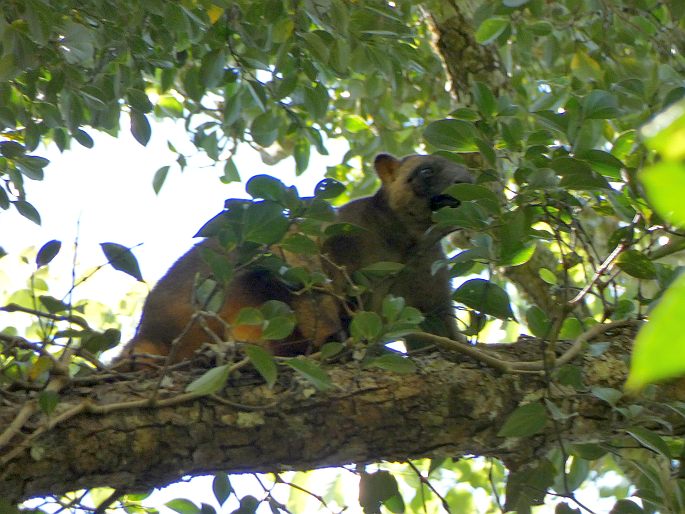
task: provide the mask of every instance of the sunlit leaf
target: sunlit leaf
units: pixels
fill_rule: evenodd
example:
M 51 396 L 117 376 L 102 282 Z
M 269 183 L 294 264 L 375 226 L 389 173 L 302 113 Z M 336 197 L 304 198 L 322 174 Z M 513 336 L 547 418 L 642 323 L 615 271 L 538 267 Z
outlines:
M 477 29 L 475 35 L 477 43 L 484 45 L 492 42 L 500 36 L 509 25 L 509 18 L 504 18 L 497 17 L 493 18 L 489 18 L 483 21 Z
M 638 175 L 644 187 L 648 198 L 659 214 L 670 223 L 685 229 L 685 203 L 682 198 L 685 193 L 685 165 L 679 162 L 663 161 L 648 167 Z
M 685 332 L 682 328 L 682 320 L 685 315 L 685 275 L 681 275 L 668 289 L 651 312 L 650 319 L 641 329 L 636 338 L 631 361 L 631 367 L 626 387 L 631 390 L 639 389 L 648 383 L 675 377 L 685 374 Z

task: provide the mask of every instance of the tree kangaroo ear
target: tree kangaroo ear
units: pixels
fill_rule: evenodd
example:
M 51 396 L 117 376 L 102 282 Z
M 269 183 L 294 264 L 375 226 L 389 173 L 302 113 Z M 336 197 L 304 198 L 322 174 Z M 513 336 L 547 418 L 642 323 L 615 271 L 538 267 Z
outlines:
M 389 154 L 378 154 L 374 161 L 374 167 L 379 177 L 384 184 L 392 182 L 396 179 L 395 173 L 401 164 L 401 161 Z

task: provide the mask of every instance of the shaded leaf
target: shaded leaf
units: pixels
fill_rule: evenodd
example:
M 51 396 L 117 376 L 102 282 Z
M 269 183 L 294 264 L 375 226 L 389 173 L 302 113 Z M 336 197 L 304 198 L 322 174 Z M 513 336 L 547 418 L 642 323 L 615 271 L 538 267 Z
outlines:
M 137 260 L 130 249 L 125 246 L 115 243 L 107 242 L 109 243 L 101 243 L 100 245 L 108 261 L 114 269 L 121 271 L 133 277 L 142 282 L 143 280 Z
M 227 474 L 222 472 L 218 472 L 214 477 L 212 484 L 212 489 L 215 497 L 219 505 L 223 505 L 233 491 L 233 489 Z
M 545 427 L 547 420 L 547 412 L 544 406 L 538 402 L 533 402 L 518 407 L 510 414 L 497 435 L 501 437 L 527 437 L 540 432 Z
M 656 266 L 651 260 L 642 253 L 636 250 L 625 250 L 620 254 L 616 260 L 616 265 L 622 269 L 623 271 L 636 278 L 643 279 L 656 279 Z
M 36 266 L 39 268 L 48 264 L 56 257 L 59 252 L 61 248 L 61 242 L 56 240 L 51 240 L 43 245 L 38 252 L 36 258 Z
M 289 359 L 284 362 L 294 369 L 309 381 L 318 389 L 323 391 L 332 387 L 332 382 L 329 375 L 317 364 L 312 360 L 301 357 Z
M 146 146 L 150 139 L 151 135 L 151 127 L 146 115 L 139 111 L 133 109 L 130 113 L 130 129 L 133 136 L 142 146 Z
M 381 333 L 383 326 L 381 318 L 374 312 L 361 311 L 354 314 L 350 327 L 351 334 L 355 339 L 360 340 L 372 341 L 378 337 Z
M 266 382 L 268 387 L 272 388 L 275 383 L 277 376 L 277 366 L 273 357 L 269 352 L 260 346 L 249 344 L 245 346 L 245 351 L 252 364 Z
M 410 358 L 394 353 L 386 353 L 378 357 L 372 359 L 365 365 L 368 367 L 374 367 L 400 374 L 408 374 L 416 372 L 416 365 Z
M 201 376 L 193 381 L 186 387 L 185 391 L 194 393 L 202 396 L 212 394 L 223 388 L 229 376 L 230 369 L 229 365 L 223 365 L 210 369 Z
M 462 284 L 453 294 L 454 300 L 482 313 L 491 315 L 501 319 L 514 318 L 508 294 L 499 286 L 493 283 L 483 279 L 471 279 Z
M 626 429 L 626 432 L 636 440 L 643 446 L 659 454 L 669 460 L 672 458 L 671 453 L 667 444 L 657 433 L 645 428 L 636 426 Z

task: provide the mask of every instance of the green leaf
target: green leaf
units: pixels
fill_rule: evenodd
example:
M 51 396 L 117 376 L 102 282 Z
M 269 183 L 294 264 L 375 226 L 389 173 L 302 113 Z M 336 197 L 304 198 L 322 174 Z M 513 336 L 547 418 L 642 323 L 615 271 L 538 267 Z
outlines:
M 114 269 L 121 271 L 131 276 L 137 280 L 142 282 L 143 280 L 137 260 L 130 249 L 120 244 L 108 242 L 109 243 L 101 243 L 100 245 L 105 256 Z
M 36 266 L 39 268 L 44 266 L 50 263 L 56 256 L 59 252 L 61 248 L 61 242 L 56 240 L 51 240 L 43 245 L 37 254 L 36 259 Z
M 416 372 L 416 364 L 408 357 L 393 353 L 386 353 L 371 360 L 366 363 L 366 367 L 374 367 L 400 374 L 410 374 Z
M 213 394 L 223 388 L 229 378 L 230 369 L 229 365 L 222 365 L 209 370 L 189 384 L 184 391 L 194 393 L 201 396 Z
M 510 22 L 508 18 L 498 17 L 492 17 L 494 18 L 489 18 L 483 21 L 477 29 L 475 35 L 476 42 L 482 45 L 489 44 L 499 37 L 508 27 Z
M 577 444 L 571 445 L 571 452 L 574 456 L 578 456 L 584 459 L 589 461 L 596 460 L 602 457 L 607 454 L 607 450 L 603 448 L 597 444 L 591 443 L 583 443 L 581 444 Z
M 546 313 L 536 305 L 534 305 L 527 310 L 526 317 L 528 326 L 533 334 L 537 337 L 544 339 L 548 334 L 551 327 L 551 322 Z
M 366 122 L 361 116 L 354 114 L 348 114 L 343 117 L 343 127 L 349 132 L 355 134 L 362 131 L 369 129 L 369 125 Z
M 592 387 L 591 390 L 592 395 L 604 401 L 610 405 L 615 406 L 616 404 L 623 396 L 622 392 L 618 390 L 613 388 L 603 387 Z
M 360 478 L 359 489 L 359 503 L 366 514 L 379 513 L 381 504 L 384 504 L 388 508 L 392 507 L 391 512 L 404 512 L 404 506 L 395 477 L 389 471 L 381 470 L 374 473 L 362 473 Z
M 611 94 L 605 91 L 599 90 L 592 90 L 584 99 L 582 109 L 585 118 L 594 119 L 608 119 L 617 117 L 619 113 L 617 99 Z
M 672 458 L 669 448 L 665 441 L 657 434 L 645 428 L 636 426 L 626 429 L 626 432 L 636 440 L 643 446 L 664 457 L 670 461 Z
M 636 250 L 625 250 L 620 254 L 616 260 L 616 265 L 628 274 L 636 278 L 643 279 L 656 279 L 656 266 L 651 260 L 642 253 Z
M 325 391 L 332 387 L 332 382 L 329 375 L 317 364 L 310 359 L 307 359 L 303 357 L 298 357 L 296 358 L 288 359 L 285 363 L 294 369 L 312 383 L 318 390 Z
M 151 127 L 146 115 L 138 110 L 131 110 L 130 115 L 130 130 L 135 139 L 143 146 L 146 146 L 150 139 L 151 135 Z
M 148 113 L 152 111 L 153 105 L 144 91 L 137 89 L 132 88 L 127 91 L 127 97 L 128 103 L 132 108 L 132 109 L 141 113 Z
M 650 314 L 650 319 L 641 329 L 636 338 L 633 350 L 631 365 L 626 388 L 634 391 L 643 387 L 648 383 L 680 376 L 685 374 L 685 332 L 682 328 L 682 321 L 685 310 L 685 274 L 681 274 L 668 288 Z
M 288 235 L 280 244 L 280 247 L 287 251 L 298 254 L 309 255 L 319 255 L 319 249 L 315 241 L 302 234 L 296 233 Z
M 261 174 L 262 175 L 256 175 L 249 179 L 246 185 L 246 192 L 255 199 L 262 199 L 269 200 L 273 202 L 282 203 L 286 195 L 287 187 L 283 182 L 273 176 Z
M 516 470 L 509 473 L 506 486 L 506 503 L 503 510 L 507 512 L 514 510 L 521 514 L 526 513 L 530 513 L 530 506 L 535 505 L 542 505 L 548 489 L 551 488 L 554 482 L 554 478 L 558 473 L 553 464 L 547 459 L 539 459 L 530 464 L 525 464 Z
M 661 217 L 675 226 L 685 229 L 685 203 L 683 199 L 685 192 L 685 163 L 664 161 L 648 167 L 639 173 L 639 178 L 645 188 L 647 198 Z
M 320 352 L 320 358 L 322 361 L 328 359 L 337 355 L 345 349 L 345 344 L 338 342 L 327 342 L 321 347 Z
M 472 89 L 473 98 L 480 111 L 484 116 L 489 117 L 493 115 L 496 111 L 496 100 L 492 92 L 487 85 L 481 82 L 476 82 Z
M 264 321 L 264 317 L 262 313 L 259 309 L 252 307 L 243 307 L 238 313 L 236 317 L 233 322 L 233 326 L 242 325 L 261 325 Z
M 373 341 L 380 335 L 383 328 L 383 324 L 381 318 L 375 312 L 361 311 L 354 314 L 350 327 L 351 334 L 356 340 L 363 341 Z
M 246 241 L 265 244 L 272 244 L 281 240 L 288 230 L 289 225 L 289 221 L 281 206 L 273 202 L 267 201 L 250 204 L 247 209 L 244 216 L 244 237 Z
M 159 168 L 156 172 L 153 178 L 153 189 L 156 195 L 158 194 L 166 179 L 169 171 L 171 167 L 167 165 Z
M 384 297 L 382 304 L 382 314 L 385 319 L 389 322 L 394 322 L 400 314 L 405 307 L 405 299 L 402 297 L 397 297 L 393 295 L 389 294 Z
M 288 316 L 276 316 L 265 321 L 265 325 L 262 331 L 262 338 L 269 340 L 282 340 L 289 336 L 294 330 L 296 323 L 293 315 Z
M 491 315 L 501 319 L 514 318 L 508 295 L 504 289 L 494 283 L 481 279 L 471 279 L 462 284 L 453 294 L 454 300 L 482 313 Z
M 538 433 L 544 429 L 547 421 L 547 412 L 544 406 L 538 402 L 534 402 L 517 407 L 509 416 L 500 430 L 497 435 L 501 437 L 527 437 Z
M 264 379 L 268 387 L 272 388 L 276 380 L 278 371 L 277 366 L 273 357 L 270 353 L 260 346 L 249 344 L 245 346 L 246 354 L 255 368 Z
M 28 202 L 24 200 L 18 200 L 11 202 L 14 206 L 21 215 L 38 225 L 41 225 L 41 219 L 40 215 L 33 205 Z
M 212 50 L 203 56 L 200 67 L 200 77 L 206 89 L 210 89 L 215 87 L 221 83 L 224 75 L 224 67 L 226 63 L 226 56 L 223 48 Z
M 304 106 L 308 113 L 315 119 L 325 118 L 328 108 L 329 96 L 326 87 L 321 84 L 318 84 L 314 87 L 305 87 L 303 96 Z
M 57 406 L 59 402 L 59 397 L 58 393 L 54 391 L 45 390 L 40 392 L 38 399 L 39 404 L 41 411 L 45 414 L 49 416 L 53 413 Z
M 49 163 L 48 159 L 36 156 L 20 156 L 15 158 L 15 164 L 22 174 L 33 180 L 42 180 L 44 176 L 43 170 Z
M 70 310 L 70 305 L 52 296 L 48 295 L 40 295 L 39 299 L 42 305 L 51 313 L 65 312 Z
M 581 514 L 581 513 L 580 509 L 573 508 L 566 503 L 564 501 L 563 503 L 556 504 L 554 514 Z
M 586 190 L 603 189 L 611 189 L 611 187 L 605 178 L 593 171 L 589 165 L 581 160 L 569 157 L 560 157 L 551 161 L 550 165 L 562 178 L 560 185 L 565 188 L 572 189 Z
M 498 214 L 500 211 L 500 203 L 496 194 L 489 189 L 481 185 L 469 184 L 454 184 L 449 187 L 443 192 L 461 201 L 472 201 L 493 214 Z
M 621 180 L 621 170 L 625 167 L 623 163 L 613 155 L 607 152 L 595 149 L 591 149 L 583 153 L 579 157 L 588 163 L 594 171 L 602 175 L 610 178 L 614 180 Z
M 250 132 L 256 144 L 263 147 L 269 147 L 275 142 L 278 137 L 280 122 L 280 118 L 272 111 L 268 111 L 261 114 L 254 119 L 250 128 Z
M 214 477 L 212 484 L 212 488 L 215 498 L 220 506 L 224 504 L 229 497 L 233 490 L 231 483 L 227 474 L 222 472 L 218 472 Z
M 223 175 L 220 179 L 222 183 L 227 184 L 233 182 L 240 182 L 241 179 L 237 168 L 232 158 L 228 158 L 224 166 Z
M 94 147 L 94 142 L 91 136 L 87 133 L 81 129 L 77 129 L 72 135 L 77 142 L 86 148 L 90 149 Z
M 478 136 L 478 132 L 474 124 L 468 121 L 452 119 L 445 119 L 436 121 L 429 124 L 424 132 L 424 138 L 432 145 L 438 148 L 458 152 L 474 152 L 478 151 L 478 146 L 476 140 Z
M 464 228 L 476 230 L 484 230 L 488 225 L 489 214 L 480 205 L 472 201 L 463 201 L 460 206 L 455 208 L 445 207 L 433 213 L 432 220 L 441 226 L 446 226 L 456 228 Z
M 194 503 L 186 499 L 178 498 L 170 501 L 165 504 L 166 507 L 180 514 L 201 514 L 201 510 Z
M 344 193 L 346 188 L 344 184 L 334 179 L 329 178 L 325 178 L 315 186 L 314 196 L 318 198 L 329 200 L 337 197 Z
M 10 159 L 15 159 L 22 156 L 27 152 L 25 146 L 15 141 L 0 141 L 0 154 Z
M 685 101 L 681 101 L 673 105 L 650 121 L 642 130 L 643 135 L 649 148 L 658 151 L 665 160 L 681 160 L 685 155 L 685 149 L 683 142 L 685 139 Z M 629 143 L 634 143 L 634 134 L 631 142 L 629 139 Z

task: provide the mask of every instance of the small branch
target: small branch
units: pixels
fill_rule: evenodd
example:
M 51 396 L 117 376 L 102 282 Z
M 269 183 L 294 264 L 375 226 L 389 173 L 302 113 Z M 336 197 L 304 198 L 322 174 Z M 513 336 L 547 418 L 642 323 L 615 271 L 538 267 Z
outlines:
M 580 353 L 585 343 L 603 333 L 612 329 L 630 326 L 636 326 L 640 324 L 640 321 L 631 319 L 620 320 L 604 324 L 599 324 L 594 326 L 576 338 L 570 348 L 556 360 L 556 368 L 564 365 L 576 358 Z
M 412 338 L 441 347 L 446 350 L 464 354 L 488 365 L 504 373 L 540 373 L 545 371 L 544 361 L 540 360 L 532 361 L 511 361 L 503 359 L 488 352 L 470 345 L 444 337 L 422 332 L 410 333 Z M 634 326 L 641 323 L 637 320 L 628 319 L 595 325 L 576 338 L 568 350 L 555 360 L 555 369 L 575 359 L 581 352 L 585 343 L 603 333 L 613 329 L 628 326 Z
M 428 477 L 424 477 L 419 469 L 414 465 L 412 461 L 406 459 L 405 463 L 406 462 L 415 473 L 419 479 L 420 482 L 425 485 L 440 499 L 443 509 L 449 514 L 451 511 L 448 504 L 446 500 L 433 486 L 429 481 Z
M 11 312 L 21 312 L 43 318 L 59 321 L 67 321 L 75 324 L 86 330 L 92 330 L 86 321 L 86 320 L 78 316 L 66 315 L 59 315 L 28 308 L 12 303 L 0 307 L 0 311 Z
M 572 299 L 567 303 L 571 306 L 575 306 L 584 298 L 594 285 L 611 266 L 620 253 L 628 246 L 624 243 L 618 245 L 597 269 L 593 277 L 583 289 Z

